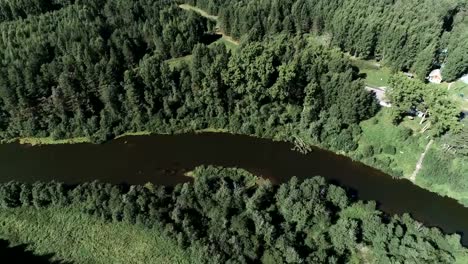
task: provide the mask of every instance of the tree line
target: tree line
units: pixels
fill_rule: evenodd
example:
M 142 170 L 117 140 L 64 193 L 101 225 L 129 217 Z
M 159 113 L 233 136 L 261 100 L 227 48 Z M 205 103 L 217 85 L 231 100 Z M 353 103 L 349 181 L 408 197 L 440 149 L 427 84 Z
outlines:
M 56 138 L 79 136 L 96 137 L 101 128 L 113 122 L 117 107 L 120 107 L 125 93 L 123 86 L 125 72 L 136 68 L 143 56 L 160 58 L 160 61 L 189 54 L 196 43 L 201 42 L 208 27 L 208 22 L 198 16 L 182 11 L 171 1 L 120 0 L 122 1 L 83 1 L 46 13 L 0 24 L 1 37 L 0 42 L 1 56 L 0 79 L 0 127 L 3 138 L 35 136 L 52 136 Z
M 205 39 L 213 27 L 211 22 L 193 13 L 182 10 L 172 1 L 121 0 L 117 1 L 99 1 L 77 2 L 54 11 L 0 24 L 1 35 L 0 46 L 2 60 L 0 74 L 0 136 L 5 139 L 20 137 L 50 137 L 57 138 L 87 137 L 96 142 L 101 142 L 126 132 L 147 130 L 156 133 L 174 133 L 209 128 L 224 128 L 233 132 L 286 140 L 300 138 L 308 144 L 319 144 L 332 149 L 349 151 L 355 149 L 360 132 L 359 122 L 373 116 L 379 108 L 372 95 L 364 90 L 357 71 L 342 54 L 314 44 L 299 36 L 293 37 L 283 34 L 247 43 L 231 54 L 223 45 L 204 45 Z M 190 61 L 171 68 L 167 59 L 180 57 L 192 54 Z
M 331 34 L 331 44 L 339 47 L 350 54 L 364 58 L 376 58 L 393 69 L 414 72 L 423 80 L 432 68 L 443 66 L 444 79 L 451 82 L 468 72 L 468 54 L 466 45 L 461 44 L 468 42 L 467 5 L 465 1 L 455 0 L 438 1 L 434 0 L 398 0 L 394 1 L 380 0 L 353 0 L 349 1 L 331 0 L 264 0 L 246 1 L 224 0 L 186 0 L 185 2 L 199 7 L 219 16 L 223 30 L 236 38 L 245 38 L 249 40 L 258 40 L 267 35 L 282 33 L 302 34 L 311 32 L 317 35 Z
M 301 182 L 295 178 L 279 186 L 274 186 L 268 181 L 261 180 L 242 170 L 211 167 L 200 167 L 195 170 L 193 182 L 170 187 L 156 186 L 149 184 L 142 186 L 121 186 L 94 182 L 73 186 L 66 186 L 56 182 L 28 184 L 13 182 L 0 184 L 0 204 L 2 208 L 28 207 L 40 209 L 48 206 L 63 207 L 70 205 L 80 206 L 83 211 L 107 221 L 132 223 L 160 229 L 176 241 L 178 245 L 192 252 L 194 263 L 361 263 L 454 263 L 456 257 L 462 250 L 459 235 L 444 235 L 436 228 L 428 229 L 407 216 L 386 216 L 376 210 L 374 202 L 363 203 L 350 198 L 342 188 L 328 184 L 320 177 L 311 178 Z

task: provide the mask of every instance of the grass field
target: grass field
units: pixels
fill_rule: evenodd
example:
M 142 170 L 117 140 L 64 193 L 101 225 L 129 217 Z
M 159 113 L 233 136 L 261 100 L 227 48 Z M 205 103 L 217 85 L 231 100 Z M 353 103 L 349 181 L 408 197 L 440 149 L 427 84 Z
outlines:
M 419 175 L 416 180 L 417 184 L 423 187 L 458 200 L 467 207 L 468 205 L 468 157 L 460 155 L 455 155 L 450 152 L 444 151 L 441 143 L 437 143 L 430 151 L 426 157 L 426 162 L 424 163 Z
M 429 140 L 423 137 L 412 129 L 419 127 L 418 120 L 406 120 L 398 126 L 392 124 L 390 114 L 390 109 L 384 108 L 376 116 L 369 120 L 362 122 L 361 125 L 363 132 L 359 142 L 360 147 L 357 152 L 362 151 L 365 146 L 370 146 L 374 149 L 372 157 L 368 157 L 363 161 L 370 164 L 369 159 L 375 158 L 378 162 L 386 165 L 396 171 L 400 172 L 403 177 L 407 178 L 412 174 L 415 169 L 416 164 L 425 146 Z M 386 153 L 381 150 L 387 146 L 393 146 L 396 150 L 395 154 L 390 153 Z M 412 130 L 413 135 L 408 136 Z
M 450 87 L 450 89 L 448 89 L 449 84 L 445 83 L 438 85 L 438 86 L 448 90 L 449 95 L 454 102 L 458 103 L 463 110 L 468 111 L 468 84 L 466 84 L 461 81 L 458 81 L 453 83 Z
M 376 61 L 372 60 L 364 60 L 353 57 L 350 57 L 351 61 L 353 65 L 359 68 L 361 73 L 366 75 L 366 84 L 374 88 L 379 87 L 389 87 L 389 80 L 392 74 L 389 68 L 380 66 Z
M 406 119 L 399 125 L 393 125 L 391 121 L 390 109 L 386 108 L 380 111 L 374 118 L 361 123 L 361 128 L 363 132 L 359 141 L 359 149 L 354 153 L 359 155 L 359 160 L 369 165 L 383 170 L 395 176 L 400 176 L 409 179 L 416 167 L 416 165 L 427 144 L 431 140 L 424 134 L 420 134 L 421 127 L 419 118 L 412 120 Z M 468 207 L 468 158 L 444 152 L 439 139 L 436 139 L 436 143 L 432 145 L 423 162 L 422 167 L 416 177 L 415 183 L 424 188 L 429 190 L 455 199 Z M 395 152 L 389 153 L 382 150 L 391 147 L 395 147 Z M 368 148 L 372 148 L 372 155 L 368 155 L 364 154 Z M 412 135 L 408 136 L 410 131 L 412 131 Z
M 37 210 L 30 208 L 20 208 L 16 209 L 1 209 L 0 214 L 0 239 L 8 240 L 12 245 L 27 244 L 29 249 L 38 255 L 55 254 L 54 259 L 78 264 L 101 263 L 120 263 L 124 264 L 137 263 L 159 263 L 163 264 L 174 263 L 190 263 L 187 253 L 183 251 L 174 243 L 155 230 L 123 223 L 105 223 L 93 217 L 84 214 L 73 208 L 53 208 Z

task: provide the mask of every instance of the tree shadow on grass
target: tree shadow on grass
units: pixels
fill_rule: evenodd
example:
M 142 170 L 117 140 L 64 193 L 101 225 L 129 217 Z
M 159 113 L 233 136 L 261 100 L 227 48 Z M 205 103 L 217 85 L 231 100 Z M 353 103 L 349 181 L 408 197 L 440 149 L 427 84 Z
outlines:
M 0 263 L 11 264 L 9 263 L 34 264 L 72 264 L 72 262 L 58 261 L 52 261 L 54 254 L 36 255 L 32 252 L 27 249 L 27 245 L 20 245 L 12 247 L 9 246 L 9 242 L 5 240 L 0 240 Z

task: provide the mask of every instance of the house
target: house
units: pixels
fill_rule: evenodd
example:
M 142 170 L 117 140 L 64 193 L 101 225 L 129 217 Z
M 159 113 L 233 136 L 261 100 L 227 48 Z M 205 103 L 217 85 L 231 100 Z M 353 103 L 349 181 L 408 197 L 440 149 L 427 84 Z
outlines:
M 429 82 L 439 84 L 442 82 L 442 74 L 440 69 L 435 69 L 437 70 L 433 70 L 429 75 L 428 78 L 427 78 Z
M 464 76 L 460 78 L 461 81 L 467 84 L 468 84 L 468 74 L 464 75 Z

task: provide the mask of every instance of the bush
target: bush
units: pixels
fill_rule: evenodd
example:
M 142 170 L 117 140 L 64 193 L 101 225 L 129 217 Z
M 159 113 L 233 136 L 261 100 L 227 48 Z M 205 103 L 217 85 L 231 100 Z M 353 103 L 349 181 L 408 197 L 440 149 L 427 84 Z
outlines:
M 363 145 L 361 152 L 364 157 L 372 157 L 374 154 L 374 147 L 371 145 L 365 145 L 364 147 Z
M 398 131 L 397 140 L 400 142 L 406 141 L 412 134 L 414 132 L 409 128 L 405 127 L 401 127 Z
M 390 145 L 385 145 L 382 149 L 382 153 L 391 155 L 395 155 L 396 153 L 396 148 L 394 146 Z

